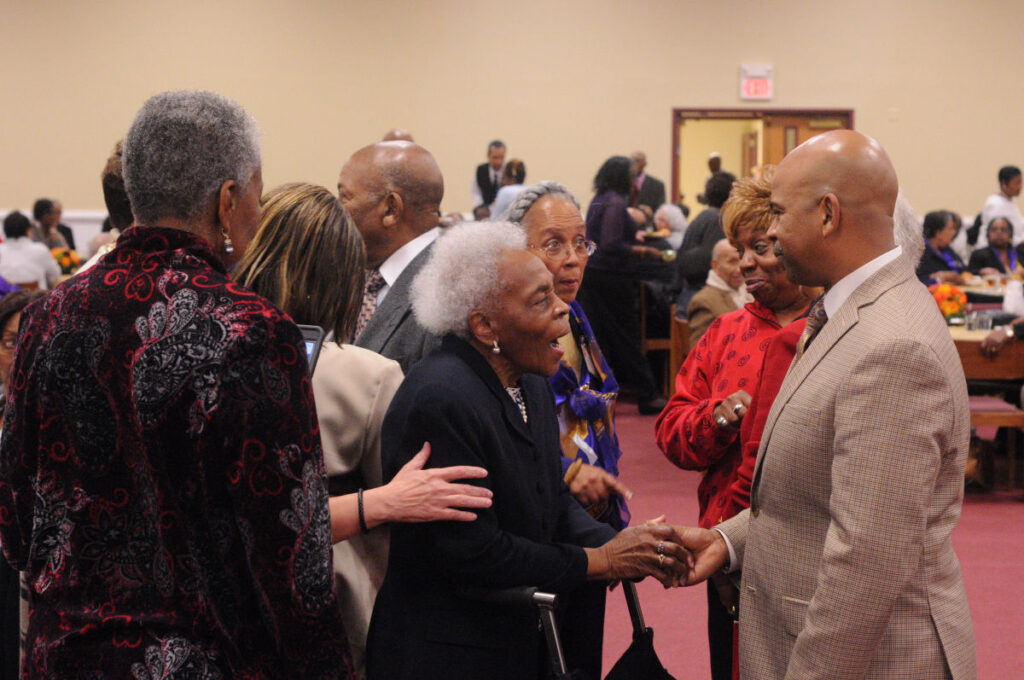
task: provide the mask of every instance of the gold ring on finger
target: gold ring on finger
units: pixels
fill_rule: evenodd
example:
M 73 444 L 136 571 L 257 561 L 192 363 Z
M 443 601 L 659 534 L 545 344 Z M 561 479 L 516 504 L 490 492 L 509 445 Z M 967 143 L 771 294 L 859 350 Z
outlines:
M 663 566 L 664 561 L 665 557 L 663 553 L 658 555 L 659 561 L 659 567 Z

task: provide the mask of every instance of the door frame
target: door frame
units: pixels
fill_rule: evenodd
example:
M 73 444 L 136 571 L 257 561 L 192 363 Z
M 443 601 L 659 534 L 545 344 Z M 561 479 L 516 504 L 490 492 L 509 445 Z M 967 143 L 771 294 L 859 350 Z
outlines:
M 854 109 L 834 109 L 749 108 L 675 107 L 672 110 L 671 127 L 672 137 L 671 202 L 679 202 L 679 163 L 680 149 L 679 122 L 686 120 L 750 120 L 763 119 L 766 115 L 819 116 L 844 116 L 848 118 L 850 129 L 855 129 Z

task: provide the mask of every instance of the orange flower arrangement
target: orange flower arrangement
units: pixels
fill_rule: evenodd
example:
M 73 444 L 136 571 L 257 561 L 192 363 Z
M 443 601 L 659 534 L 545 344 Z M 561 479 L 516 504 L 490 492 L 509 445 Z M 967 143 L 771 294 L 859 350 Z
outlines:
M 967 298 L 965 293 L 957 287 L 950 284 L 933 284 L 929 289 L 941 312 L 946 320 L 961 318 L 965 315 L 967 303 Z
M 62 275 L 68 275 L 75 274 L 83 262 L 75 251 L 68 248 L 58 248 L 51 249 L 51 253 L 60 267 Z

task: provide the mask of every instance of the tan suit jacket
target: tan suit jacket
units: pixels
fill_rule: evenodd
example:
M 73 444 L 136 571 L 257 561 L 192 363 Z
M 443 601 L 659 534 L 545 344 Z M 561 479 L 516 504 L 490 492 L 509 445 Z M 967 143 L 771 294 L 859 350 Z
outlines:
M 715 319 L 738 309 L 733 299 L 732 293 L 706 284 L 691 300 L 687 309 L 687 315 L 690 334 L 689 351 L 693 350 L 702 336 Z
M 954 345 L 932 298 L 902 257 L 884 266 L 853 292 L 789 371 L 768 417 L 755 470 L 750 509 L 718 526 L 731 541 L 742 567 L 740 641 L 741 677 L 749 679 L 794 678 L 967 679 L 976 677 L 973 631 L 959 565 L 949 537 L 959 518 L 969 434 L 969 414 L 965 379 Z
M 380 433 L 383 417 L 404 376 L 398 363 L 363 348 L 326 342 L 321 350 L 312 380 L 330 494 L 341 495 L 381 485 Z M 354 663 L 359 677 L 365 677 L 365 649 L 367 632 L 374 602 L 386 571 L 389 536 L 388 528 L 382 526 L 365 535 L 358 535 L 334 545 L 333 563 L 338 598 Z

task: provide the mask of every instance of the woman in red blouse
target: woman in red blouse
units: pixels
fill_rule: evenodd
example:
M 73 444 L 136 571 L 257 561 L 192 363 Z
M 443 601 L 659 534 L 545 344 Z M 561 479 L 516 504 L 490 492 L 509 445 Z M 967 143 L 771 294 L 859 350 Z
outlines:
M 773 244 L 765 235 L 772 218 L 770 203 L 770 171 L 762 178 L 747 178 L 736 182 L 722 210 L 723 229 L 728 239 L 739 251 L 745 284 L 755 301 L 736 311 L 716 319 L 683 364 L 676 379 L 676 392 L 656 421 L 656 436 L 659 447 L 670 461 L 682 468 L 706 472 L 698 488 L 700 526 L 707 529 L 734 515 L 749 504 L 749 479 L 744 495 L 740 469 L 743 458 L 739 435 L 742 421 L 755 392 L 763 358 L 770 341 L 783 327 L 804 315 L 812 298 L 800 287 L 789 281 L 773 253 Z M 709 639 L 713 680 L 731 678 L 733 621 L 734 605 L 729 601 L 731 583 L 708 583 Z

